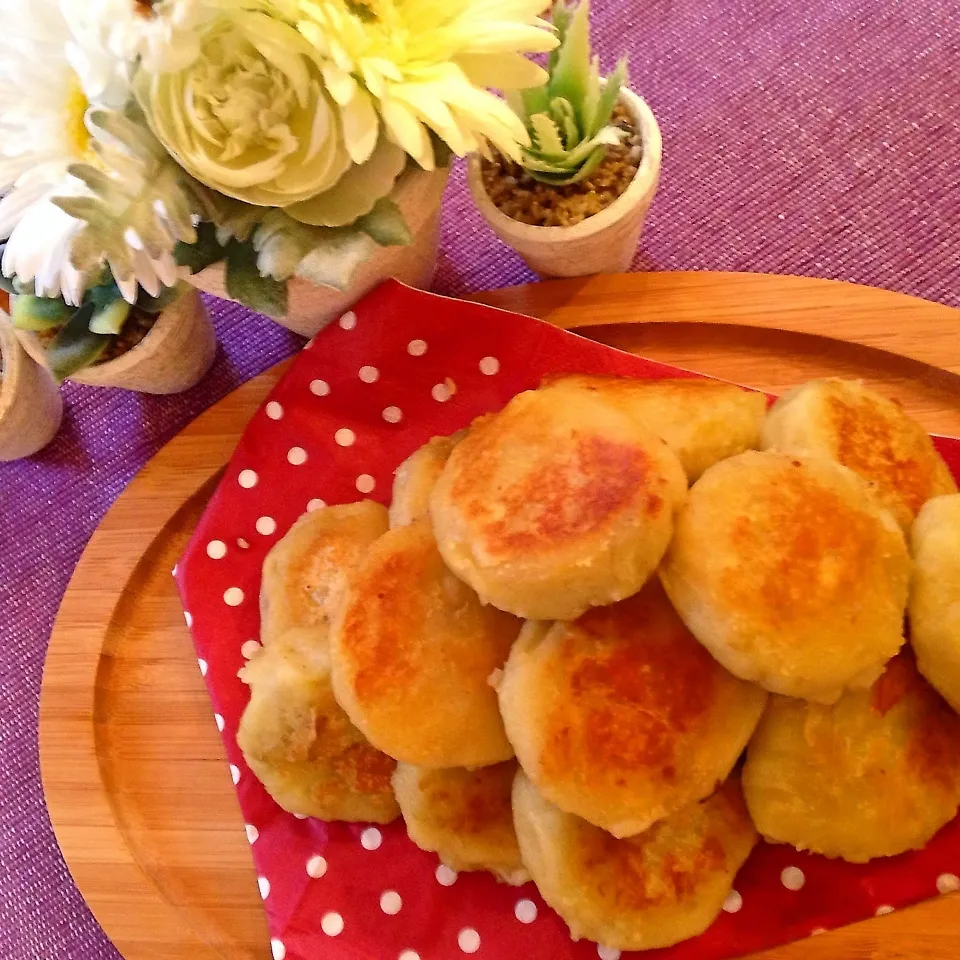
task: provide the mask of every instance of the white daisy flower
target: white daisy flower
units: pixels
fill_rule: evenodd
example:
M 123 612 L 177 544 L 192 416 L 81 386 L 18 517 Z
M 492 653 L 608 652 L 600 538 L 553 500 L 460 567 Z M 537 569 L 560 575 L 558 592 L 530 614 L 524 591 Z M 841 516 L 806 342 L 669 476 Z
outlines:
M 129 98 L 125 63 L 101 43 L 93 30 L 71 29 L 70 20 L 77 20 L 76 10 L 65 16 L 71 7 L 84 7 L 75 0 L 0 0 L 0 219 L 0 241 L 6 240 L 0 269 L 6 278 L 15 276 L 25 284 L 33 283 L 36 294 L 47 297 L 63 296 L 69 304 L 79 305 L 86 287 L 100 271 L 98 265 L 119 257 L 90 249 L 88 224 L 64 211 L 55 200 L 78 200 L 92 195 L 84 182 L 70 174 L 77 166 L 99 168 L 116 180 L 129 171 L 105 168 L 103 151 L 98 151 L 87 120 L 90 107 L 117 108 Z M 177 237 L 170 236 L 164 249 L 141 250 L 128 257 L 123 270 L 124 294 L 135 298 L 138 283 L 150 291 L 173 279 L 171 253 Z M 74 246 L 83 234 L 85 269 L 74 267 Z M 152 189 L 152 184 L 134 183 L 126 189 Z M 117 223 L 122 237 L 127 227 Z

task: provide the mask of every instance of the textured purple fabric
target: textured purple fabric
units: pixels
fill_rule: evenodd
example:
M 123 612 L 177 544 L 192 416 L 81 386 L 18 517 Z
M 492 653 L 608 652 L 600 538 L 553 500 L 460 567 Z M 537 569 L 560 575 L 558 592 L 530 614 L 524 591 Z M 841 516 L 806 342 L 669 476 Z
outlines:
M 629 52 L 632 87 L 648 99 L 664 131 L 662 181 L 635 264 L 636 269 L 702 269 L 776 272 L 845 279 L 894 289 L 960 306 L 960 167 L 960 11 L 955 0 L 820 0 L 798 5 L 759 0 L 594 0 L 594 39 L 608 69 L 620 52 Z M 49 450 L 27 462 L 0 467 L 0 932 L 0 956 L 6 960 L 91 960 L 118 956 L 84 905 L 60 857 L 46 814 L 39 780 L 36 733 L 43 654 L 56 609 L 81 550 L 109 505 L 147 459 L 205 408 L 242 382 L 295 350 L 301 340 L 233 305 L 212 308 L 223 350 L 206 382 L 178 398 L 149 398 L 72 386 L 64 388 L 68 412 L 62 432 Z M 472 206 L 458 170 L 448 191 L 437 291 L 456 294 L 533 279 L 514 255 L 496 241 Z

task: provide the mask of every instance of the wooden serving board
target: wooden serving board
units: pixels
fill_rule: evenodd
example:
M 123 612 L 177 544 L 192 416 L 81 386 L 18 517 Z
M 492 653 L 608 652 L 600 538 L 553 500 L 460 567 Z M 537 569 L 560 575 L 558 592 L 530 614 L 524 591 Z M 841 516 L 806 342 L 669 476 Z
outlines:
M 53 826 L 72 874 L 100 923 L 128 960 L 269 960 L 268 936 L 250 853 L 226 761 L 170 573 L 249 418 L 287 368 L 284 362 L 237 390 L 191 424 L 146 466 L 110 509 L 79 562 L 51 636 L 41 699 L 40 736 L 42 776 Z M 588 328 L 592 338 L 659 360 L 777 392 L 814 376 L 859 377 L 897 399 L 932 431 L 960 436 L 960 311 L 913 298 L 837 282 L 760 275 L 664 273 L 609 276 L 509 288 L 479 295 L 477 300 L 537 316 L 567 328 Z M 890 960 L 907 957 L 953 960 L 960 955 L 960 897 L 952 896 L 768 952 L 769 960 Z

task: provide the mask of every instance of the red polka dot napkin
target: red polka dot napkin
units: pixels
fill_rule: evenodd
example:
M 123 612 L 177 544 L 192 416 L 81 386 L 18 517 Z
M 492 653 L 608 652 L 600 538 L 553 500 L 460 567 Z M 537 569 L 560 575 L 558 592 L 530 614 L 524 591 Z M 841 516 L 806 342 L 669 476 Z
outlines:
M 236 672 L 257 648 L 260 569 L 267 552 L 303 512 L 368 496 L 388 504 L 395 467 L 430 437 L 453 432 L 539 382 L 544 374 L 579 370 L 655 378 L 690 374 L 599 345 L 529 318 L 419 292 L 388 281 L 313 340 L 252 419 L 177 569 L 178 584 L 238 793 L 270 927 L 274 960 L 447 960 L 472 954 L 498 960 L 614 960 L 619 952 L 584 941 L 571 943 L 564 924 L 540 899 L 533 885 L 512 889 L 483 874 L 455 874 L 408 841 L 401 821 L 384 828 L 301 820 L 278 809 L 245 765 L 234 737 L 248 695 Z M 942 830 L 926 850 L 859 867 L 761 844 L 743 869 L 719 919 L 703 936 L 655 955 L 702 960 L 738 956 L 892 910 L 960 887 L 960 818 Z M 956 475 L 960 475 L 960 441 L 937 441 Z

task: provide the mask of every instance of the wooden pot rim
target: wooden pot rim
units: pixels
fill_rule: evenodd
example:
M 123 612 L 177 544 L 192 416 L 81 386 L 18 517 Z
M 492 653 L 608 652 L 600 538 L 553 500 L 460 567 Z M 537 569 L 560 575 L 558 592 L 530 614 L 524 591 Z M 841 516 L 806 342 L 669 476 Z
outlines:
M 662 153 L 662 138 L 655 116 L 643 98 L 627 88 L 622 88 L 620 96 L 639 128 L 643 149 L 641 164 L 627 189 L 605 209 L 572 226 L 541 226 L 522 223 L 503 213 L 491 200 L 483 184 L 481 173 L 481 159 L 478 154 L 471 154 L 468 159 L 468 181 L 475 204 L 497 233 L 509 235 L 519 243 L 537 243 L 584 239 L 598 234 L 628 215 L 647 198 L 659 175 Z

